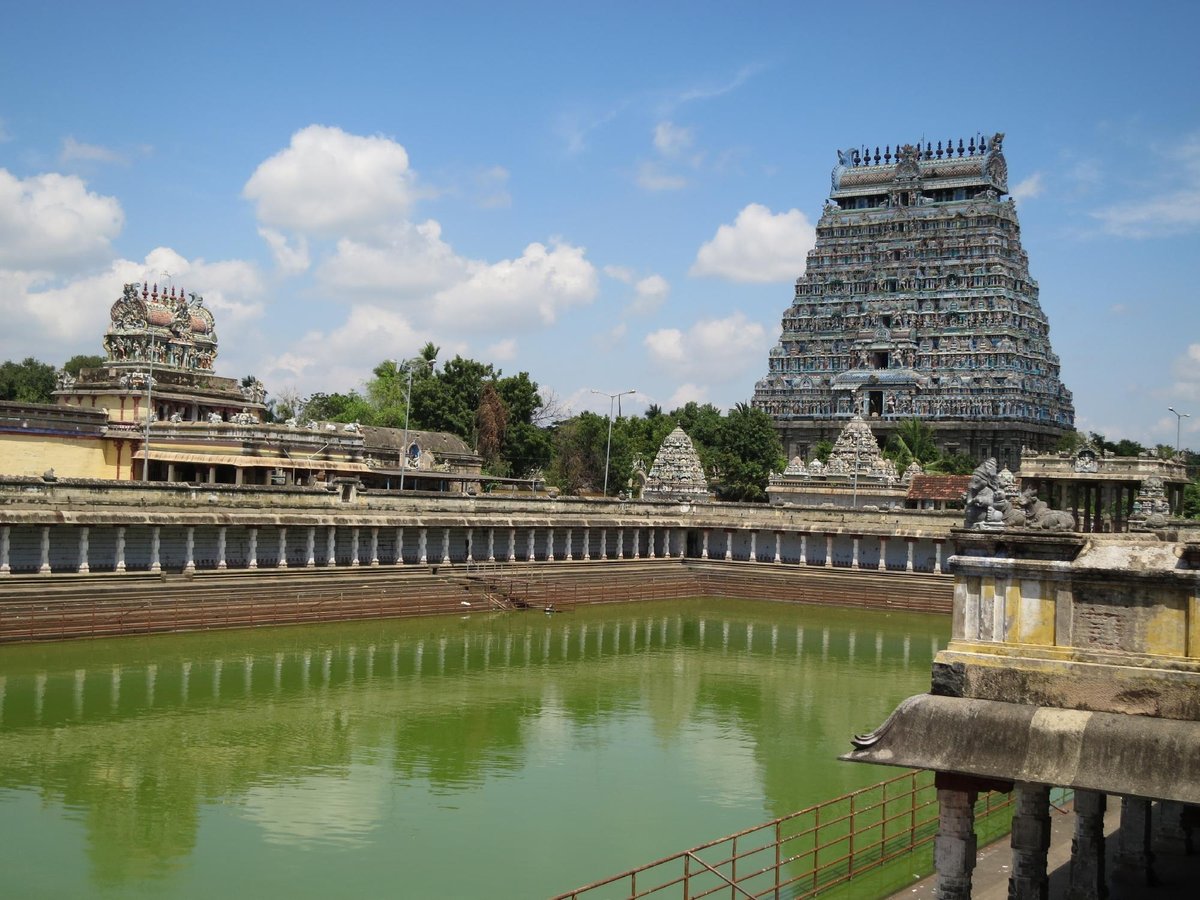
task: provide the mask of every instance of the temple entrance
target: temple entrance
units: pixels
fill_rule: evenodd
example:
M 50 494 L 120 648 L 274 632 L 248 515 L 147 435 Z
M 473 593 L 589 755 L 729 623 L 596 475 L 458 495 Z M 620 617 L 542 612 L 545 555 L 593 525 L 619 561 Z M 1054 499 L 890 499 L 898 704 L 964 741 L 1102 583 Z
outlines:
M 883 398 L 883 391 L 876 390 L 868 392 L 868 414 L 872 417 L 877 417 L 882 416 L 884 403 Z

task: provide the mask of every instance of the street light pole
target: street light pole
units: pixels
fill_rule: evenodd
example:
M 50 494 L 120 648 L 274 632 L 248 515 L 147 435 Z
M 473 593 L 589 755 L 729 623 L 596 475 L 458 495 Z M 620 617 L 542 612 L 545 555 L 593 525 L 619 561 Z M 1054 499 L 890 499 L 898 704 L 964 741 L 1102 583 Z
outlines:
M 1177 419 L 1177 431 L 1176 452 L 1176 456 L 1178 456 L 1180 452 L 1180 445 L 1181 423 L 1182 418 L 1186 417 L 1190 417 L 1190 413 L 1182 413 L 1178 411 L 1173 407 L 1168 407 L 1168 410 L 1176 415 Z
M 611 447 L 611 440 L 613 421 L 613 407 L 615 402 L 619 397 L 636 393 L 635 389 L 613 393 L 609 393 L 592 389 L 591 393 L 609 397 L 610 401 L 610 409 L 608 419 L 608 433 L 606 449 L 605 469 L 604 478 L 603 495 L 607 497 L 607 487 Z
M 404 491 L 404 481 L 408 458 L 408 443 L 412 385 L 414 368 L 419 364 L 427 364 L 432 365 L 432 361 L 421 357 L 415 357 L 406 361 L 407 377 L 405 419 L 400 457 L 400 474 L 399 491 Z

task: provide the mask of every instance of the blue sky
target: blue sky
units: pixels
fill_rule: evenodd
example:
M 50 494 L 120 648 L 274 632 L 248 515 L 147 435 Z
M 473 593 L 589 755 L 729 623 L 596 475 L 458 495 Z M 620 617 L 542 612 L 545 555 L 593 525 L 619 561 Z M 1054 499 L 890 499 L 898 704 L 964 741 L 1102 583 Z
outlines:
M 413 355 L 426 342 L 533 376 L 571 409 L 608 409 L 590 390 L 638 389 L 625 411 L 695 399 L 725 406 L 750 398 L 804 262 L 839 148 L 1002 132 L 1024 241 L 1082 429 L 1173 444 L 1176 421 L 1167 406 L 1188 411 L 1183 442 L 1200 448 L 1200 54 L 1196 3 L 510 4 L 38 3 L 6 10 L 0 70 L 0 359 L 34 356 L 59 364 L 75 352 L 96 353 L 121 283 L 146 277 L 202 293 L 217 317 L 221 374 L 258 374 L 273 394 L 358 387 L 378 360 Z

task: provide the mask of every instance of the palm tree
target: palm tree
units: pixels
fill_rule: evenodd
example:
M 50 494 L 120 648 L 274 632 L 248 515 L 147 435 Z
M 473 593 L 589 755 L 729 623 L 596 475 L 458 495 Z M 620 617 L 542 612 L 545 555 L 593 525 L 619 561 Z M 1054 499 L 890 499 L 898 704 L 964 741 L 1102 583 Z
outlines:
M 887 447 L 889 453 L 893 458 L 899 470 L 903 472 L 914 460 L 924 467 L 936 464 L 941 458 L 932 429 L 920 419 L 914 417 L 903 421 L 889 439 Z

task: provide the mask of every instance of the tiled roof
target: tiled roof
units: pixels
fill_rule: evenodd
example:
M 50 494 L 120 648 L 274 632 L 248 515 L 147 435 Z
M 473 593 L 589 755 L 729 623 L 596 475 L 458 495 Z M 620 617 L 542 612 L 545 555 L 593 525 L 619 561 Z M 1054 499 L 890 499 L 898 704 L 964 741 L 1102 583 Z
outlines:
M 906 499 L 915 500 L 929 500 L 950 502 L 961 500 L 969 482 L 971 475 L 947 475 L 921 474 L 913 476 Z

